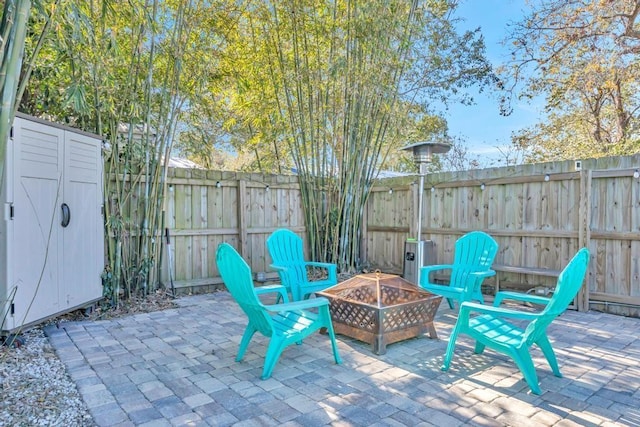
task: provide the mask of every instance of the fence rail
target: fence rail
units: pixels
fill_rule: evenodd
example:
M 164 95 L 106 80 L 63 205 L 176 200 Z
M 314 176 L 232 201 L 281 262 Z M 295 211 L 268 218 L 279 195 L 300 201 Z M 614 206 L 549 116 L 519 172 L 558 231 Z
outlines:
M 640 155 L 582 161 L 582 170 L 576 171 L 572 161 L 426 175 L 423 199 L 421 236 L 435 242 L 437 258 L 433 262 L 446 263 L 452 261 L 454 242 L 465 232 L 484 229 L 498 241 L 500 249 L 496 259 L 499 264 L 561 270 L 580 247 L 589 247 L 592 257 L 585 287 L 578 301 L 578 309 L 594 308 L 614 313 L 639 316 L 640 309 L 640 178 L 633 178 L 640 162 Z M 171 169 L 167 177 L 166 222 L 173 237 L 176 286 L 192 287 L 221 284 L 215 262 L 215 249 L 224 240 L 237 248 L 255 272 L 267 272 L 267 278 L 276 277 L 268 268 L 271 261 L 266 250 L 265 240 L 271 232 L 282 227 L 290 228 L 306 239 L 298 177 L 179 169 Z M 406 238 L 417 236 L 418 191 L 417 176 L 379 180 L 374 187 L 366 208 L 362 232 L 361 257 L 370 267 L 393 273 L 401 273 Z M 502 272 L 498 272 L 501 287 L 512 287 L 524 290 L 539 285 L 554 285 L 555 278 Z
M 170 169 L 167 178 L 167 189 L 165 203 L 165 222 L 171 233 L 174 265 L 175 287 L 188 288 L 217 285 L 221 282 L 215 262 L 215 251 L 220 243 L 227 242 L 235 246 L 255 272 L 268 272 L 268 266 L 271 261 L 266 252 L 265 240 L 276 229 L 285 227 L 304 235 L 305 229 L 299 188 L 296 176 L 282 176 L 182 169 Z M 164 267 L 160 280 L 166 283 L 168 269 Z M 163 263 L 169 262 L 165 255 Z M 276 274 L 267 274 L 268 279 Z

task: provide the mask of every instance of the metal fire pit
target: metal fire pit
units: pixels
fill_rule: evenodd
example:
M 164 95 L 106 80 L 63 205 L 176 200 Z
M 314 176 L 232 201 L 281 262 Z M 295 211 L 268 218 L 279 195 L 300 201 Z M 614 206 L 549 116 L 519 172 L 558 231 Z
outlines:
M 442 297 L 427 292 L 398 276 L 378 272 L 374 273 L 358 275 L 330 288 L 316 294 L 330 300 L 330 310 L 335 332 L 372 344 L 373 353 L 384 354 L 388 344 L 419 336 L 428 332 L 431 339 L 437 339 L 437 334 L 433 324 L 433 319 Z

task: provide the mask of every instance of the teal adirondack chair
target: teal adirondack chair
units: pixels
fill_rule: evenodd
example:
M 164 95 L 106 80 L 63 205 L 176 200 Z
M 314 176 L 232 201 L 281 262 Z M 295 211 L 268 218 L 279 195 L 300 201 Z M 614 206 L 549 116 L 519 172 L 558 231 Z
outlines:
M 495 271 L 490 269 L 498 250 L 498 243 L 489 235 L 481 231 L 473 231 L 459 238 L 455 243 L 453 264 L 444 264 L 421 267 L 420 278 L 420 285 L 423 289 L 446 298 L 450 308 L 454 309 L 454 299 L 460 303 L 474 299 L 484 303 L 481 291 L 481 285 L 484 279 L 495 275 Z M 449 284 L 439 284 L 431 282 L 430 273 L 439 271 L 450 271 Z
M 496 351 L 510 356 L 523 374 L 533 394 L 541 394 L 537 376 L 529 350 L 533 344 L 537 344 L 541 349 L 555 376 L 562 377 L 558 365 L 556 357 L 546 332 L 547 328 L 556 317 L 563 313 L 581 288 L 587 269 L 589 258 L 589 250 L 582 247 L 560 274 L 553 296 L 549 298 L 513 292 L 497 292 L 493 307 L 469 302 L 462 303 L 458 319 L 450 337 L 442 368 L 443 372 L 449 369 L 458 335 L 463 332 L 476 340 L 475 353 L 480 355 L 486 346 Z M 508 299 L 545 305 L 541 312 L 527 312 L 499 307 L 504 299 Z M 527 326 L 523 329 L 503 319 L 510 318 L 528 321 Z M 471 316 L 471 313 L 480 313 L 476 316 Z
M 316 298 L 309 300 L 289 303 L 286 289 L 282 286 L 269 286 L 262 288 L 254 288 L 250 268 L 233 247 L 226 243 L 222 243 L 218 248 L 216 258 L 218 268 L 225 285 L 248 318 L 248 324 L 242 337 L 236 361 L 242 360 L 251 339 L 256 332 L 270 338 L 261 379 L 268 379 L 271 375 L 276 364 L 283 350 L 292 343 L 301 343 L 303 339 L 322 328 L 326 328 L 332 345 L 334 359 L 336 364 L 341 363 L 329 310 L 329 301 L 325 298 Z M 286 303 L 265 306 L 257 296 L 268 292 L 278 292 Z
M 295 233 L 287 229 L 279 229 L 272 233 L 267 240 L 266 245 L 273 262 L 270 267 L 278 272 L 281 282 L 290 292 L 294 301 L 305 299 L 312 293 L 323 290 L 337 284 L 337 268 L 336 264 L 306 261 L 304 259 L 302 239 Z M 326 272 L 326 279 L 309 281 L 308 267 L 318 268 Z

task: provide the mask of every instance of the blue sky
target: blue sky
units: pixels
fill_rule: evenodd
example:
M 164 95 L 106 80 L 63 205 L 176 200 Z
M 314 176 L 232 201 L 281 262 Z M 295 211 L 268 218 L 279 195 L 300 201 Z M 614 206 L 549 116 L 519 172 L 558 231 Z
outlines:
M 450 136 L 463 138 L 471 156 L 481 156 L 481 162 L 486 166 L 483 159 L 500 157 L 496 146 L 509 146 L 511 133 L 537 122 L 540 116 L 539 112 L 540 106 L 523 103 L 513 105 L 514 109 L 513 113 L 507 117 L 500 116 L 497 97 L 474 92 L 475 106 L 452 105 L 444 114 L 448 122 Z M 460 29 L 473 29 L 480 27 L 485 39 L 488 58 L 496 68 L 507 58 L 508 50 L 501 43 L 506 35 L 508 22 L 518 21 L 527 9 L 526 0 L 462 0 L 456 16 L 465 19 L 460 25 Z

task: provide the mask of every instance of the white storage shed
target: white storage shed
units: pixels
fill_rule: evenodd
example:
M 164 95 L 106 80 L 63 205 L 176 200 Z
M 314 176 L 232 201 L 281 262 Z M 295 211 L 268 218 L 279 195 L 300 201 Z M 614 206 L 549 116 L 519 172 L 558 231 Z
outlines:
M 102 297 L 101 274 L 104 268 L 103 179 L 102 141 L 100 137 L 71 128 L 20 114 L 15 119 L 8 144 L 1 198 L 3 210 L 0 222 L 0 304 L 2 324 L 0 330 L 3 334 L 14 333 L 57 315 L 90 305 Z

